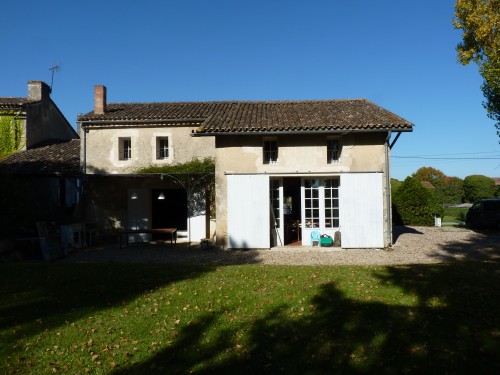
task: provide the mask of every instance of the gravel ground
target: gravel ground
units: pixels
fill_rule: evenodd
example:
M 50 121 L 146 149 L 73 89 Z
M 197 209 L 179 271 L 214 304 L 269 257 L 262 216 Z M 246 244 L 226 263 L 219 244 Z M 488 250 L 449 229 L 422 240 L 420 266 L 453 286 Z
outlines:
M 90 248 L 76 251 L 59 262 L 111 262 L 120 263 L 143 262 L 197 264 L 279 264 L 302 265 L 382 265 L 439 263 L 460 260 L 481 260 L 500 261 L 500 232 L 486 231 L 477 232 L 462 228 L 448 227 L 396 227 L 394 231 L 394 245 L 388 249 L 355 249 L 323 248 L 277 248 L 269 250 L 237 250 L 201 249 L 199 244 L 193 244 L 188 248 L 186 242 L 170 249 L 169 244 L 134 244 L 127 248 L 120 249 L 117 245 Z

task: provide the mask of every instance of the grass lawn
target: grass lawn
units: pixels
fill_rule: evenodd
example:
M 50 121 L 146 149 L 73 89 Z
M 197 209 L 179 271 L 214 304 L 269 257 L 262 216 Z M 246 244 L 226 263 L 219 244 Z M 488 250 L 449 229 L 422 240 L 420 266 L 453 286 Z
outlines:
M 465 215 L 468 210 L 468 208 L 462 208 L 448 207 L 444 209 L 444 215 L 442 221 L 445 222 L 457 223 L 461 223 L 465 222 Z
M 0 374 L 94 373 L 100 374 L 199 373 L 274 373 L 298 374 L 353 373 L 500 373 L 500 264 L 478 262 L 396 267 L 300 266 L 249 265 L 245 266 L 190 266 L 147 264 L 79 264 L 49 263 L 0 264 Z

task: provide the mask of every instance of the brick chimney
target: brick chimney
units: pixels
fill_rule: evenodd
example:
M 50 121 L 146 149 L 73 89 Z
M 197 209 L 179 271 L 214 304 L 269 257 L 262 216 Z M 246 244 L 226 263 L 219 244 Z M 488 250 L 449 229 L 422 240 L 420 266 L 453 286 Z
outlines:
M 28 99 L 34 101 L 40 101 L 48 99 L 50 96 L 50 88 L 45 82 L 39 81 L 28 81 Z
M 95 85 L 94 90 L 94 113 L 97 114 L 104 114 L 106 111 L 106 87 L 102 85 Z

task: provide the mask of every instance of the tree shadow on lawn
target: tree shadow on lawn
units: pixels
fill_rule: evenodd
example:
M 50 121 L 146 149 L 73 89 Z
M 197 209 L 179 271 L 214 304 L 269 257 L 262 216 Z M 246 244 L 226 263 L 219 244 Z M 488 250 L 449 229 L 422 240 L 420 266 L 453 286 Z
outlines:
M 0 332 L 4 332 L 6 343 L 13 343 L 21 337 L 28 337 L 95 313 L 100 310 L 123 304 L 147 292 L 184 279 L 193 279 L 215 269 L 209 266 L 175 266 L 148 264 L 127 264 L 105 263 L 100 264 L 72 263 L 2 263 L 0 267 Z
M 240 326 L 215 333 L 216 337 L 209 342 L 205 340 L 207 333 L 224 312 L 206 315 L 182 330 L 173 345 L 157 353 L 149 360 L 128 368 L 117 369 L 114 374 L 173 373 L 286 373 L 290 374 L 319 373 L 384 373 L 388 374 L 411 373 L 500 373 L 500 330 L 498 312 L 500 308 L 500 265 L 496 263 L 458 263 L 379 268 L 372 270 L 375 278 L 398 295 L 391 305 L 391 297 L 383 297 L 369 288 L 359 290 L 359 295 L 354 299 L 343 293 L 333 282 L 322 285 L 315 297 L 305 303 L 305 311 L 284 304 L 251 322 L 245 327 Z M 248 333 L 248 341 L 239 340 L 242 330 Z

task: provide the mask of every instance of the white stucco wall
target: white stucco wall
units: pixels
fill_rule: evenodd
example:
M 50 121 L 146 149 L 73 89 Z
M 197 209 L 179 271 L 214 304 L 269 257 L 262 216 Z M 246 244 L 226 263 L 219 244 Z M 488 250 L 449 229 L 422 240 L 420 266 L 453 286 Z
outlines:
M 85 153 L 86 172 L 90 174 L 96 173 L 119 174 L 132 173 L 142 167 L 183 163 L 196 158 L 215 157 L 215 142 L 213 137 L 191 137 L 192 132 L 196 127 L 172 127 L 134 128 L 108 128 L 90 129 L 86 134 L 82 134 L 81 139 L 85 138 L 84 142 L 86 150 L 82 150 L 82 162 Z M 156 137 L 168 137 L 169 143 L 169 159 L 157 160 L 156 155 Z M 119 154 L 120 150 L 119 138 L 130 138 L 132 145 L 131 160 L 120 160 Z

